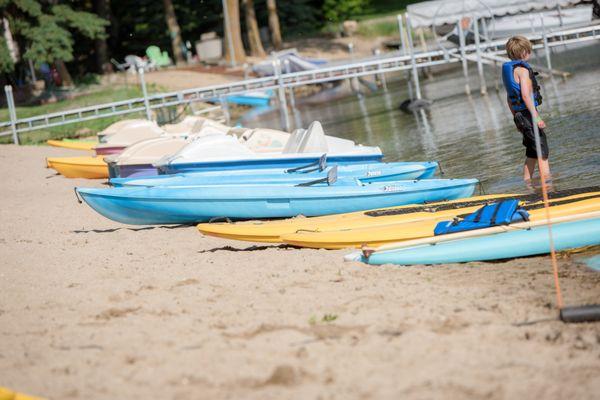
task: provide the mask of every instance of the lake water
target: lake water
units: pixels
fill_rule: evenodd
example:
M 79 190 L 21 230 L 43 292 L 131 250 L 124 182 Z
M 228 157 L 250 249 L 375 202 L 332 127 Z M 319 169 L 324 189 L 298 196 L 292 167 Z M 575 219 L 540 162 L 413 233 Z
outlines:
M 320 120 L 327 134 L 350 139 L 363 144 L 380 146 L 385 156 L 385 161 L 413 161 L 432 160 L 439 161 L 448 177 L 476 177 L 482 181 L 486 190 L 490 192 L 523 191 L 522 172 L 525 150 L 521 143 L 521 135 L 516 129 L 506 105 L 504 88 L 499 84 L 500 72 L 485 66 L 488 86 L 488 96 L 479 96 L 479 84 L 474 64 L 470 71 L 471 96 L 464 95 L 464 80 L 460 69 L 452 73 L 439 74 L 430 80 L 421 79 L 423 96 L 434 101 L 429 110 L 411 114 L 400 111 L 397 106 L 409 96 L 405 82 L 388 77 L 388 92 L 380 91 L 362 97 L 352 96 L 318 105 L 299 107 L 296 117 L 300 125 L 306 127 L 313 120 Z M 547 126 L 551 168 L 557 189 L 596 185 L 600 185 L 600 46 L 596 44 L 573 50 L 559 50 L 552 57 L 553 67 L 573 73 L 569 78 L 544 78 L 541 83 L 544 101 L 540 109 Z M 278 112 L 252 122 L 252 126 L 280 127 Z M 541 56 L 536 64 L 541 65 L 545 62 Z

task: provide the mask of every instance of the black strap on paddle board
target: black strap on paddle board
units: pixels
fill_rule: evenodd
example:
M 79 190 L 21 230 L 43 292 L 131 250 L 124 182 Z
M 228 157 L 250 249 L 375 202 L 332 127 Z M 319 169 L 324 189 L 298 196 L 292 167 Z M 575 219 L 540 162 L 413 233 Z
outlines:
M 326 154 L 323 154 L 317 161 L 310 163 L 306 165 L 293 168 L 285 170 L 285 173 L 296 173 L 294 172 L 303 173 L 307 173 L 317 171 L 321 172 L 325 169 L 327 165 L 326 160 Z M 310 168 L 314 166 L 316 168 Z

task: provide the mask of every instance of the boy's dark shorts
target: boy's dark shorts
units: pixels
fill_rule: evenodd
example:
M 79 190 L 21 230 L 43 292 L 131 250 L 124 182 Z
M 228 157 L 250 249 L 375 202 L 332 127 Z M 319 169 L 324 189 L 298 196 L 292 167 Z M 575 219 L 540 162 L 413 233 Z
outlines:
M 533 129 L 531 114 L 528 110 L 515 112 L 514 121 L 517 128 L 521 133 L 523 137 L 523 141 L 522 143 L 526 148 L 526 158 L 537 158 L 537 153 L 536 148 L 535 137 Z M 546 135 L 543 129 L 539 129 L 540 142 L 542 153 L 542 158 L 547 160 L 549 152 Z

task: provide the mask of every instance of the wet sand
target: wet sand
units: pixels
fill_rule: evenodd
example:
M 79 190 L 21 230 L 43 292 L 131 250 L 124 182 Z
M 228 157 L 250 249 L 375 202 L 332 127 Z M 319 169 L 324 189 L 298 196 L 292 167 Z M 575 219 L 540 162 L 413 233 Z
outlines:
M 370 267 L 341 260 L 346 251 L 302 250 L 280 246 L 229 241 L 201 236 L 194 227 L 140 227 L 123 225 L 106 219 L 76 201 L 73 186 L 103 186 L 101 181 L 68 180 L 44 168 L 44 157 L 81 154 L 58 148 L 0 146 L 1 212 L 0 249 L 0 386 L 54 399 L 205 399 L 228 398 L 261 399 L 340 399 L 455 398 L 459 399 L 566 398 L 592 398 L 600 393 L 600 324 L 565 325 L 557 321 L 550 263 L 546 256 L 504 262 L 401 268 L 393 266 Z M 560 258 L 561 279 L 567 304 L 600 302 L 600 274 L 582 266 L 576 256 Z

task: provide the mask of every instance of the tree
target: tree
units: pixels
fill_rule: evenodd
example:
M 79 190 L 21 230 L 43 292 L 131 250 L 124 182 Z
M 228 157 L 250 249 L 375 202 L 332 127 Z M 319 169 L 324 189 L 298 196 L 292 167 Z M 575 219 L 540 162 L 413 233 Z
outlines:
M 271 40 L 274 47 L 277 50 L 281 49 L 282 45 L 282 40 L 280 28 L 279 19 L 277 12 L 276 0 L 267 0 L 267 2 L 269 25 L 271 33 Z
M 33 61 L 38 66 L 44 63 L 55 63 L 65 85 L 73 84 L 64 62 L 73 60 L 73 37 L 70 30 L 74 30 L 91 39 L 102 38 L 105 34 L 105 27 L 109 23 L 91 13 L 80 11 L 74 11 L 69 5 L 57 4 L 53 1 L 43 2 L 36 0 L 2 0 L 0 4 L 0 13 L 2 17 L 7 19 L 13 29 L 13 34 L 20 47 L 26 49 L 23 55 L 24 59 Z
M 242 0 L 242 4 L 244 5 L 245 9 L 246 23 L 246 27 L 247 35 L 251 53 L 252 56 L 264 57 L 265 53 L 260 37 L 258 25 L 255 12 L 253 0 Z
M 365 10 L 369 3 L 369 0 L 324 0 L 323 7 L 323 12 L 326 19 L 334 23 L 340 23 Z
M 182 44 L 181 31 L 177 19 L 173 5 L 172 0 L 163 0 L 165 11 L 165 16 L 167 24 L 169 31 L 169 35 L 171 40 L 172 48 L 175 60 L 177 64 L 185 62 L 183 55 L 182 48 Z
M 226 9 L 226 14 L 224 11 L 225 39 L 225 57 L 228 62 L 239 64 L 245 62 L 245 54 L 241 36 L 241 32 L 239 10 L 239 0 L 223 0 L 223 4 Z M 233 54 L 234 59 L 231 58 Z

